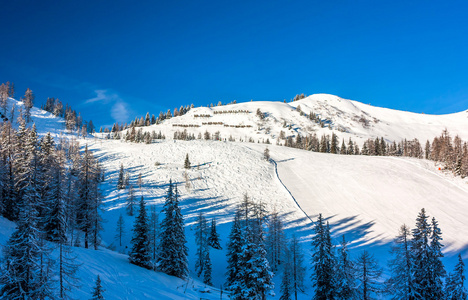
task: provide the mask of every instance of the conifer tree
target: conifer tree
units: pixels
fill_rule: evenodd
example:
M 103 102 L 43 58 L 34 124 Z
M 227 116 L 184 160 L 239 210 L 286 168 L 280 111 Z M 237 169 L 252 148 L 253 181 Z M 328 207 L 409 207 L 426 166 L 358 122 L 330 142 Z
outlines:
M 105 299 L 103 295 L 103 294 L 105 291 L 102 286 L 101 280 L 99 275 L 98 274 L 96 281 L 91 300 L 103 300 Z
M 205 263 L 206 253 L 208 250 L 208 232 L 207 223 L 205 218 L 201 212 L 200 212 L 197 218 L 196 229 L 195 227 L 196 233 L 196 238 L 197 250 L 196 255 L 197 257 L 195 267 L 195 271 L 197 272 L 197 276 L 200 276 L 203 272 L 205 267 Z
M 445 295 L 447 300 L 467 300 L 467 291 L 464 285 L 465 277 L 465 267 L 464 263 L 460 254 L 458 256 L 458 261 L 454 268 L 454 270 L 448 277 L 446 284 L 446 290 Z
M 115 237 L 118 241 L 119 239 L 119 246 L 122 246 L 122 239 L 125 233 L 125 222 L 123 217 L 121 213 L 117 222 L 116 233 Z
M 227 246 L 227 259 L 228 265 L 226 274 L 227 278 L 225 285 L 227 289 L 232 291 L 239 287 L 234 285 L 236 280 L 236 276 L 239 274 L 240 268 L 240 256 L 244 242 L 244 241 L 241 229 L 240 216 L 242 212 L 238 209 L 235 216 L 231 229 Z
M 298 291 L 303 290 L 303 285 L 306 268 L 304 266 L 304 255 L 302 249 L 296 236 L 294 234 L 289 244 L 289 248 L 288 249 L 287 254 L 290 260 L 291 271 L 292 289 L 294 292 L 294 299 L 297 300 Z
M 266 247 L 268 255 L 268 259 L 271 267 L 273 271 L 277 271 L 278 267 L 282 262 L 282 256 L 284 252 L 286 247 L 286 243 L 283 228 L 283 224 L 279 215 L 276 209 L 271 215 L 268 225 L 268 231 L 266 239 Z
M 212 280 L 212 265 L 211 260 L 209 254 L 209 248 L 207 248 L 205 255 L 204 262 L 203 279 L 203 283 L 211 286 L 213 285 Z
M 341 243 L 341 247 L 338 252 L 335 275 L 336 295 L 335 299 L 340 300 L 352 299 L 356 297 L 355 290 L 355 272 L 354 263 L 350 260 L 348 251 L 347 247 L 347 243 L 343 234 L 343 238 Z
M 314 227 L 314 231 L 315 235 L 312 239 L 312 245 L 313 249 L 312 256 L 312 269 L 313 267 L 312 281 L 315 288 L 315 294 L 313 299 L 320 300 L 324 300 L 333 299 L 335 292 L 333 270 L 334 272 L 334 260 L 333 249 L 331 243 L 330 234 L 328 224 L 326 227 L 321 214 L 319 214 L 318 219 Z
M 245 229 L 245 237 L 246 241 L 239 256 L 240 258 L 240 270 L 236 278 L 236 285 L 240 287 L 240 294 L 235 294 L 239 289 L 234 289 L 234 296 L 237 297 L 251 299 L 249 298 L 265 299 L 268 291 L 272 290 L 274 286 L 272 280 L 273 274 L 270 270 L 269 264 L 266 258 L 266 253 L 263 242 L 262 232 L 253 234 L 255 233 L 249 225 Z M 255 237 L 254 234 L 260 234 L 260 237 Z M 259 240 L 256 244 L 255 240 Z
M 411 297 L 418 299 L 431 299 L 430 289 L 429 288 L 431 284 L 431 274 L 428 267 L 431 266 L 431 251 L 429 245 L 429 240 L 431 233 L 431 229 L 430 225 L 427 221 L 428 217 L 423 207 L 416 220 L 416 228 L 412 230 L 413 237 L 411 243 L 412 275 L 413 275 L 412 282 L 413 288 Z
M 392 258 L 388 263 L 391 273 L 391 277 L 386 282 L 386 292 L 391 296 L 393 300 L 409 300 L 411 297 L 413 288 L 412 285 L 412 264 L 410 248 L 410 230 L 406 225 L 402 225 L 398 235 L 394 240 L 391 250 Z
M 219 250 L 223 249 L 222 248 L 220 244 L 220 239 L 216 229 L 216 222 L 215 218 L 213 218 L 211 224 L 210 235 L 209 233 L 208 240 L 208 245 L 213 248 Z
M 119 175 L 117 183 L 117 189 L 123 189 L 125 188 L 124 179 L 124 171 L 123 164 L 121 164 L 120 167 Z
M 366 300 L 370 300 L 372 294 L 378 294 L 382 291 L 380 284 L 379 279 L 381 275 L 382 271 L 373 255 L 368 252 L 365 249 L 358 258 L 356 262 L 356 275 L 359 297 L 361 299 Z
M 31 115 L 30 111 L 34 104 L 34 99 L 35 97 L 31 89 L 27 88 L 23 100 L 25 111 L 25 117 L 26 123 L 29 123 L 31 120 Z
M 187 152 L 186 157 L 184 163 L 184 168 L 186 169 L 190 169 L 191 167 L 191 166 L 190 162 L 189 157 Z
M 127 198 L 126 209 L 127 213 L 129 216 L 133 216 L 134 214 L 135 199 L 135 195 L 133 187 L 133 185 L 129 185 L 128 193 Z
M 100 198 L 100 194 L 98 188 L 98 184 L 100 181 L 100 169 L 94 157 L 86 145 L 82 158 L 79 163 L 79 174 L 77 213 L 77 224 L 84 233 L 85 248 L 89 248 L 89 241 L 93 243 L 95 248 L 99 245 L 98 232 L 99 234 L 101 219 L 99 214 Z
M 160 232 L 159 229 L 159 219 L 158 215 L 156 212 L 155 206 L 151 206 L 151 212 L 149 222 L 149 235 L 150 249 L 152 260 L 153 269 L 155 268 L 156 260 L 158 252 L 158 237 Z
M 291 274 L 291 266 L 289 260 L 285 265 L 282 279 L 280 291 L 281 293 L 280 300 L 290 300 L 292 299 L 292 295 Z
M 10 237 L 3 249 L 3 263 L 0 274 L 0 283 L 2 286 L 0 290 L 0 294 L 7 299 L 36 299 L 41 293 L 43 296 L 43 286 L 47 282 L 43 282 L 41 276 L 41 271 L 44 265 L 41 261 L 44 249 L 41 248 L 40 233 L 37 227 L 37 218 L 38 214 L 31 197 L 26 197 L 21 209 L 20 216 L 17 229 Z
M 268 161 L 270 160 L 270 152 L 267 146 L 264 151 L 264 159 Z
M 68 175 L 65 168 L 66 161 L 65 154 L 62 150 L 57 153 L 54 162 L 50 162 L 51 168 L 51 179 L 48 185 L 47 195 L 49 208 L 44 218 L 44 231 L 47 240 L 55 242 L 66 240 L 67 229 L 67 211 L 68 213 L 67 205 L 69 202 L 67 191 L 66 180 Z
M 169 184 L 164 207 L 162 211 L 165 215 L 165 217 L 161 224 L 160 243 L 159 249 L 160 251 L 158 258 L 158 268 L 164 273 L 181 278 L 185 278 L 188 274 L 188 264 L 187 260 L 188 252 L 186 245 L 184 226 L 184 221 L 179 204 L 177 187 L 173 188 L 172 179 Z
M 443 256 L 441 249 L 443 246 L 440 241 L 442 240 L 441 231 L 435 218 L 432 218 L 432 233 L 430 239 L 430 265 L 426 267 L 428 267 L 430 274 L 430 285 L 428 286 L 429 290 L 428 293 L 434 297 L 433 299 L 442 299 L 443 295 L 443 283 L 442 278 L 444 278 L 446 273 L 441 259 Z
M 139 205 L 139 213 L 135 221 L 132 240 L 131 239 L 132 248 L 129 254 L 129 259 L 132 264 L 149 269 L 151 268 L 151 258 L 149 246 L 148 233 L 149 230 L 148 225 L 147 215 L 144 200 L 142 195 Z

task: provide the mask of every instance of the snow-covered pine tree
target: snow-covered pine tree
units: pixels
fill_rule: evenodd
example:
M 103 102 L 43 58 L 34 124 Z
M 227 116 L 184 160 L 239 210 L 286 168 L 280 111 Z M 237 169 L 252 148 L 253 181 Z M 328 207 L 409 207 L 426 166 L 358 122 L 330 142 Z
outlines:
M 454 268 L 454 271 L 450 273 L 446 281 L 445 299 L 450 300 L 467 300 L 467 291 L 464 285 L 465 277 L 465 267 L 464 263 L 460 254 L 458 256 L 458 261 Z
M 103 289 L 101 281 L 100 276 L 98 275 L 96 280 L 94 289 L 93 290 L 92 298 L 89 299 L 92 300 L 103 300 L 105 299 L 103 295 L 103 294 L 105 291 L 105 289 Z
M 195 230 L 196 232 L 196 236 L 195 238 L 197 246 L 196 257 L 195 271 L 197 272 L 197 276 L 199 276 L 203 273 L 205 265 L 206 252 L 208 251 L 208 229 L 206 219 L 200 211 L 197 217 Z
M 228 265 L 226 275 L 227 279 L 225 285 L 226 289 L 233 291 L 241 288 L 235 285 L 236 281 L 236 277 L 239 273 L 240 267 L 240 255 L 244 242 L 241 227 L 241 218 L 242 210 L 238 209 L 235 216 L 231 229 L 228 240 L 227 247 L 227 261 Z
M 336 294 L 335 299 L 340 300 L 354 299 L 356 297 L 355 288 L 355 277 L 356 275 L 353 261 L 349 257 L 347 242 L 344 235 L 343 236 L 340 249 L 339 248 L 336 264 L 335 278 Z
M 278 212 L 274 210 L 269 219 L 267 235 L 266 240 L 266 247 L 268 255 L 268 260 L 273 271 L 277 271 L 278 267 L 282 262 L 284 252 L 286 248 L 286 242 L 283 229 L 283 224 Z
M 14 146 L 18 143 L 16 137 L 15 131 L 12 127 L 10 122 L 5 122 L 1 128 L 0 151 L 1 156 L 4 163 L 1 175 L 3 184 L 1 187 L 2 205 L 0 206 L 2 215 L 9 220 L 13 221 L 18 219 L 18 209 L 17 205 L 15 184 L 16 180 L 15 165 L 16 160 L 14 159 L 16 155 L 15 153 L 18 148 Z
M 32 122 L 31 121 L 31 115 L 30 111 L 33 106 L 35 97 L 31 89 L 29 88 L 27 88 L 23 100 L 25 111 L 25 117 L 26 123 Z
M 204 262 L 203 279 L 203 283 L 211 286 L 213 285 L 212 280 L 212 265 L 211 260 L 209 254 L 209 249 L 208 246 L 205 255 Z
M 184 163 L 184 168 L 186 169 L 190 169 L 191 167 L 191 166 L 188 153 L 187 152 L 186 157 Z
M 84 233 L 85 248 L 89 248 L 89 242 L 93 243 L 96 249 L 98 243 L 98 235 L 100 228 L 100 222 L 101 222 L 99 213 L 100 199 L 100 194 L 98 189 L 98 185 L 100 181 L 100 169 L 93 155 L 86 145 L 82 158 L 79 163 L 78 186 L 77 213 L 77 225 Z
M 115 239 L 117 239 L 119 242 L 119 246 L 122 246 L 122 239 L 125 233 L 125 222 L 123 217 L 121 213 L 117 222 L 116 232 Z
M 268 161 L 270 160 L 270 149 L 269 151 L 268 147 L 266 147 L 263 154 L 264 154 L 264 159 Z
M 127 213 L 129 216 L 133 216 L 134 214 L 134 208 L 136 204 L 135 201 L 135 193 L 133 187 L 134 186 L 130 184 L 128 190 L 128 192 L 126 204 L 126 209 Z
M 154 205 L 150 208 L 151 211 L 149 221 L 149 235 L 150 249 L 152 260 L 152 264 L 154 270 L 155 268 L 157 255 L 158 253 L 158 237 L 160 232 L 159 227 L 159 218 Z
M 391 296 L 393 300 L 407 300 L 411 299 L 413 287 L 412 286 L 412 264 L 410 248 L 410 229 L 405 225 L 401 225 L 398 236 L 395 237 L 391 250 L 392 259 L 388 263 L 389 268 L 391 271 L 391 277 L 386 282 L 386 293 Z
M 186 245 L 184 226 L 184 221 L 179 204 L 177 187 L 173 187 L 172 180 L 170 180 L 165 202 L 162 212 L 166 215 L 161 224 L 160 242 L 158 260 L 158 269 L 169 275 L 184 278 L 188 275 L 188 264 L 187 260 L 188 252 Z
M 442 279 L 445 277 L 446 273 L 444 266 L 441 260 L 443 256 L 441 249 L 443 246 L 440 241 L 442 240 L 442 234 L 437 222 L 435 218 L 433 217 L 431 222 L 432 232 L 430 239 L 430 264 L 431 265 L 427 266 L 430 272 L 430 277 L 429 294 L 432 295 L 433 299 L 443 299 L 443 283 Z
M 151 268 L 151 255 L 149 245 L 148 232 L 149 232 L 147 216 L 143 195 L 140 200 L 139 207 L 139 213 L 135 221 L 133 231 L 133 236 L 131 242 L 132 248 L 129 254 L 129 260 L 132 264 L 149 269 Z
M 429 240 L 431 233 L 431 227 L 427 220 L 428 217 L 423 207 L 416 220 L 416 228 L 412 229 L 411 251 L 413 288 L 411 296 L 417 299 L 431 299 L 431 295 L 429 292 L 429 288 L 431 281 L 431 275 L 428 267 L 431 266 L 431 252 L 429 244 Z
M 0 286 L 1 284 L 0 295 L 7 299 L 38 299 L 39 294 L 44 296 L 44 286 L 48 286 L 48 283 L 44 281 L 45 277 L 41 276 L 41 272 L 44 266 L 50 262 L 47 260 L 40 262 L 44 255 L 39 235 L 41 234 L 37 227 L 37 220 L 38 214 L 35 208 L 34 200 L 30 193 L 26 192 L 26 196 L 22 204 L 17 229 L 10 237 L 3 249 L 3 262 L 0 274 Z
M 291 272 L 292 288 L 294 292 L 294 299 L 297 300 L 298 291 L 300 291 L 303 289 L 304 283 L 303 285 L 306 269 L 304 265 L 304 255 L 302 249 L 296 236 L 293 235 L 289 243 L 289 247 L 287 252 L 287 256 L 290 257 L 291 267 Z
M 313 299 L 318 300 L 326 300 L 333 299 L 335 294 L 334 277 L 334 261 L 333 248 L 331 244 L 330 234 L 328 225 L 326 226 L 321 214 L 319 214 L 317 221 L 314 227 L 314 236 L 312 239 L 312 268 L 313 270 L 311 279 L 314 287 L 315 287 L 315 294 Z
M 270 270 L 270 266 L 266 257 L 266 253 L 264 243 L 264 232 L 254 232 L 250 226 L 246 226 L 245 233 L 246 242 L 240 254 L 240 271 L 236 279 L 237 283 L 241 288 L 241 294 L 237 296 L 244 300 L 244 298 L 251 299 L 266 299 L 267 293 L 273 289 L 274 285 L 272 281 L 273 274 Z M 236 297 L 236 292 L 234 290 L 234 294 Z
M 212 218 L 211 226 L 210 231 L 208 238 L 208 245 L 213 248 L 219 250 L 223 249 L 222 248 L 220 244 L 220 239 L 216 229 L 216 222 L 215 218 Z
M 123 189 L 125 188 L 124 179 L 124 168 L 122 163 L 120 166 L 120 168 L 119 175 L 117 183 L 117 189 Z
M 371 296 L 373 294 L 379 294 L 382 290 L 380 282 L 380 278 L 382 271 L 378 264 L 377 260 L 365 249 L 358 258 L 356 262 L 356 275 L 359 299 L 368 300 L 372 299 Z
M 47 240 L 55 242 L 66 242 L 67 238 L 66 238 L 68 226 L 67 223 L 67 205 L 69 202 L 67 191 L 67 182 L 66 180 L 68 175 L 66 169 L 66 159 L 63 149 L 57 152 L 54 160 L 49 162 L 51 176 L 47 191 L 47 196 L 48 200 L 47 203 L 49 207 L 45 214 L 43 223 L 44 225 L 44 233 Z
M 332 133 L 330 149 L 330 153 L 335 154 L 337 154 L 339 151 L 338 143 L 338 139 L 335 133 L 334 132 Z
M 289 260 L 289 256 L 288 259 L 285 264 L 284 267 L 282 280 L 280 289 L 281 295 L 279 299 L 282 300 L 291 300 L 292 298 L 292 294 L 293 290 L 292 288 L 291 267 L 291 263 Z

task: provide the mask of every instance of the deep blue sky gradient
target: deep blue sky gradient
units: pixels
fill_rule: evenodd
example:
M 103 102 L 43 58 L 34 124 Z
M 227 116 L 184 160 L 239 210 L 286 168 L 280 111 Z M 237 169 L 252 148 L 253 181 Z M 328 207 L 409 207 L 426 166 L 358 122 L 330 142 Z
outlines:
M 203 1 L 34 1 L 16 0 L 2 2 L 0 9 L 1 44 L 0 49 L 0 82 L 13 81 L 17 88 L 17 96 L 22 96 L 28 86 L 36 93 L 36 104 L 44 103 L 47 97 L 56 97 L 71 105 L 96 124 L 103 125 L 132 120 L 136 115 L 143 115 L 148 111 L 155 114 L 188 104 L 203 105 L 221 102 L 260 100 L 289 100 L 296 94 L 328 93 L 378 106 L 424 113 L 450 113 L 468 109 L 468 1 Z

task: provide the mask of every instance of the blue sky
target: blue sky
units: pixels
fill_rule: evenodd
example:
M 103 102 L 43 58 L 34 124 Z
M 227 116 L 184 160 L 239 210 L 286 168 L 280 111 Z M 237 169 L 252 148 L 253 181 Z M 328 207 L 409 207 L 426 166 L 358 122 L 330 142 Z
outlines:
M 92 119 L 95 124 L 102 125 L 128 121 L 149 111 L 154 114 L 187 104 L 206 105 L 210 103 L 257 100 L 290 100 L 296 94 L 328 93 L 378 106 L 425 113 L 450 113 L 468 109 L 468 1 L 181 1 L 35 1 L 15 0 L 2 3 L 0 13 L 2 44 L 0 48 L 0 82 L 13 81 L 21 97 L 28 86 L 36 93 L 36 104 L 45 103 L 46 97 L 56 97 L 82 112 L 85 119 Z

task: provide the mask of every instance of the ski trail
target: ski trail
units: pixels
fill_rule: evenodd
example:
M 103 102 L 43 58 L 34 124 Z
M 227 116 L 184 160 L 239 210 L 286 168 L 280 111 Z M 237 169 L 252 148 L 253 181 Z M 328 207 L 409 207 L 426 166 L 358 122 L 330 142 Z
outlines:
M 275 170 L 276 178 L 283 187 L 288 193 L 297 206 L 311 222 L 313 225 L 314 223 L 314 222 L 310 216 L 304 211 L 295 198 L 291 192 L 282 181 L 279 175 L 276 161 L 274 159 L 270 158 L 270 160 L 274 165 L 275 166 Z

